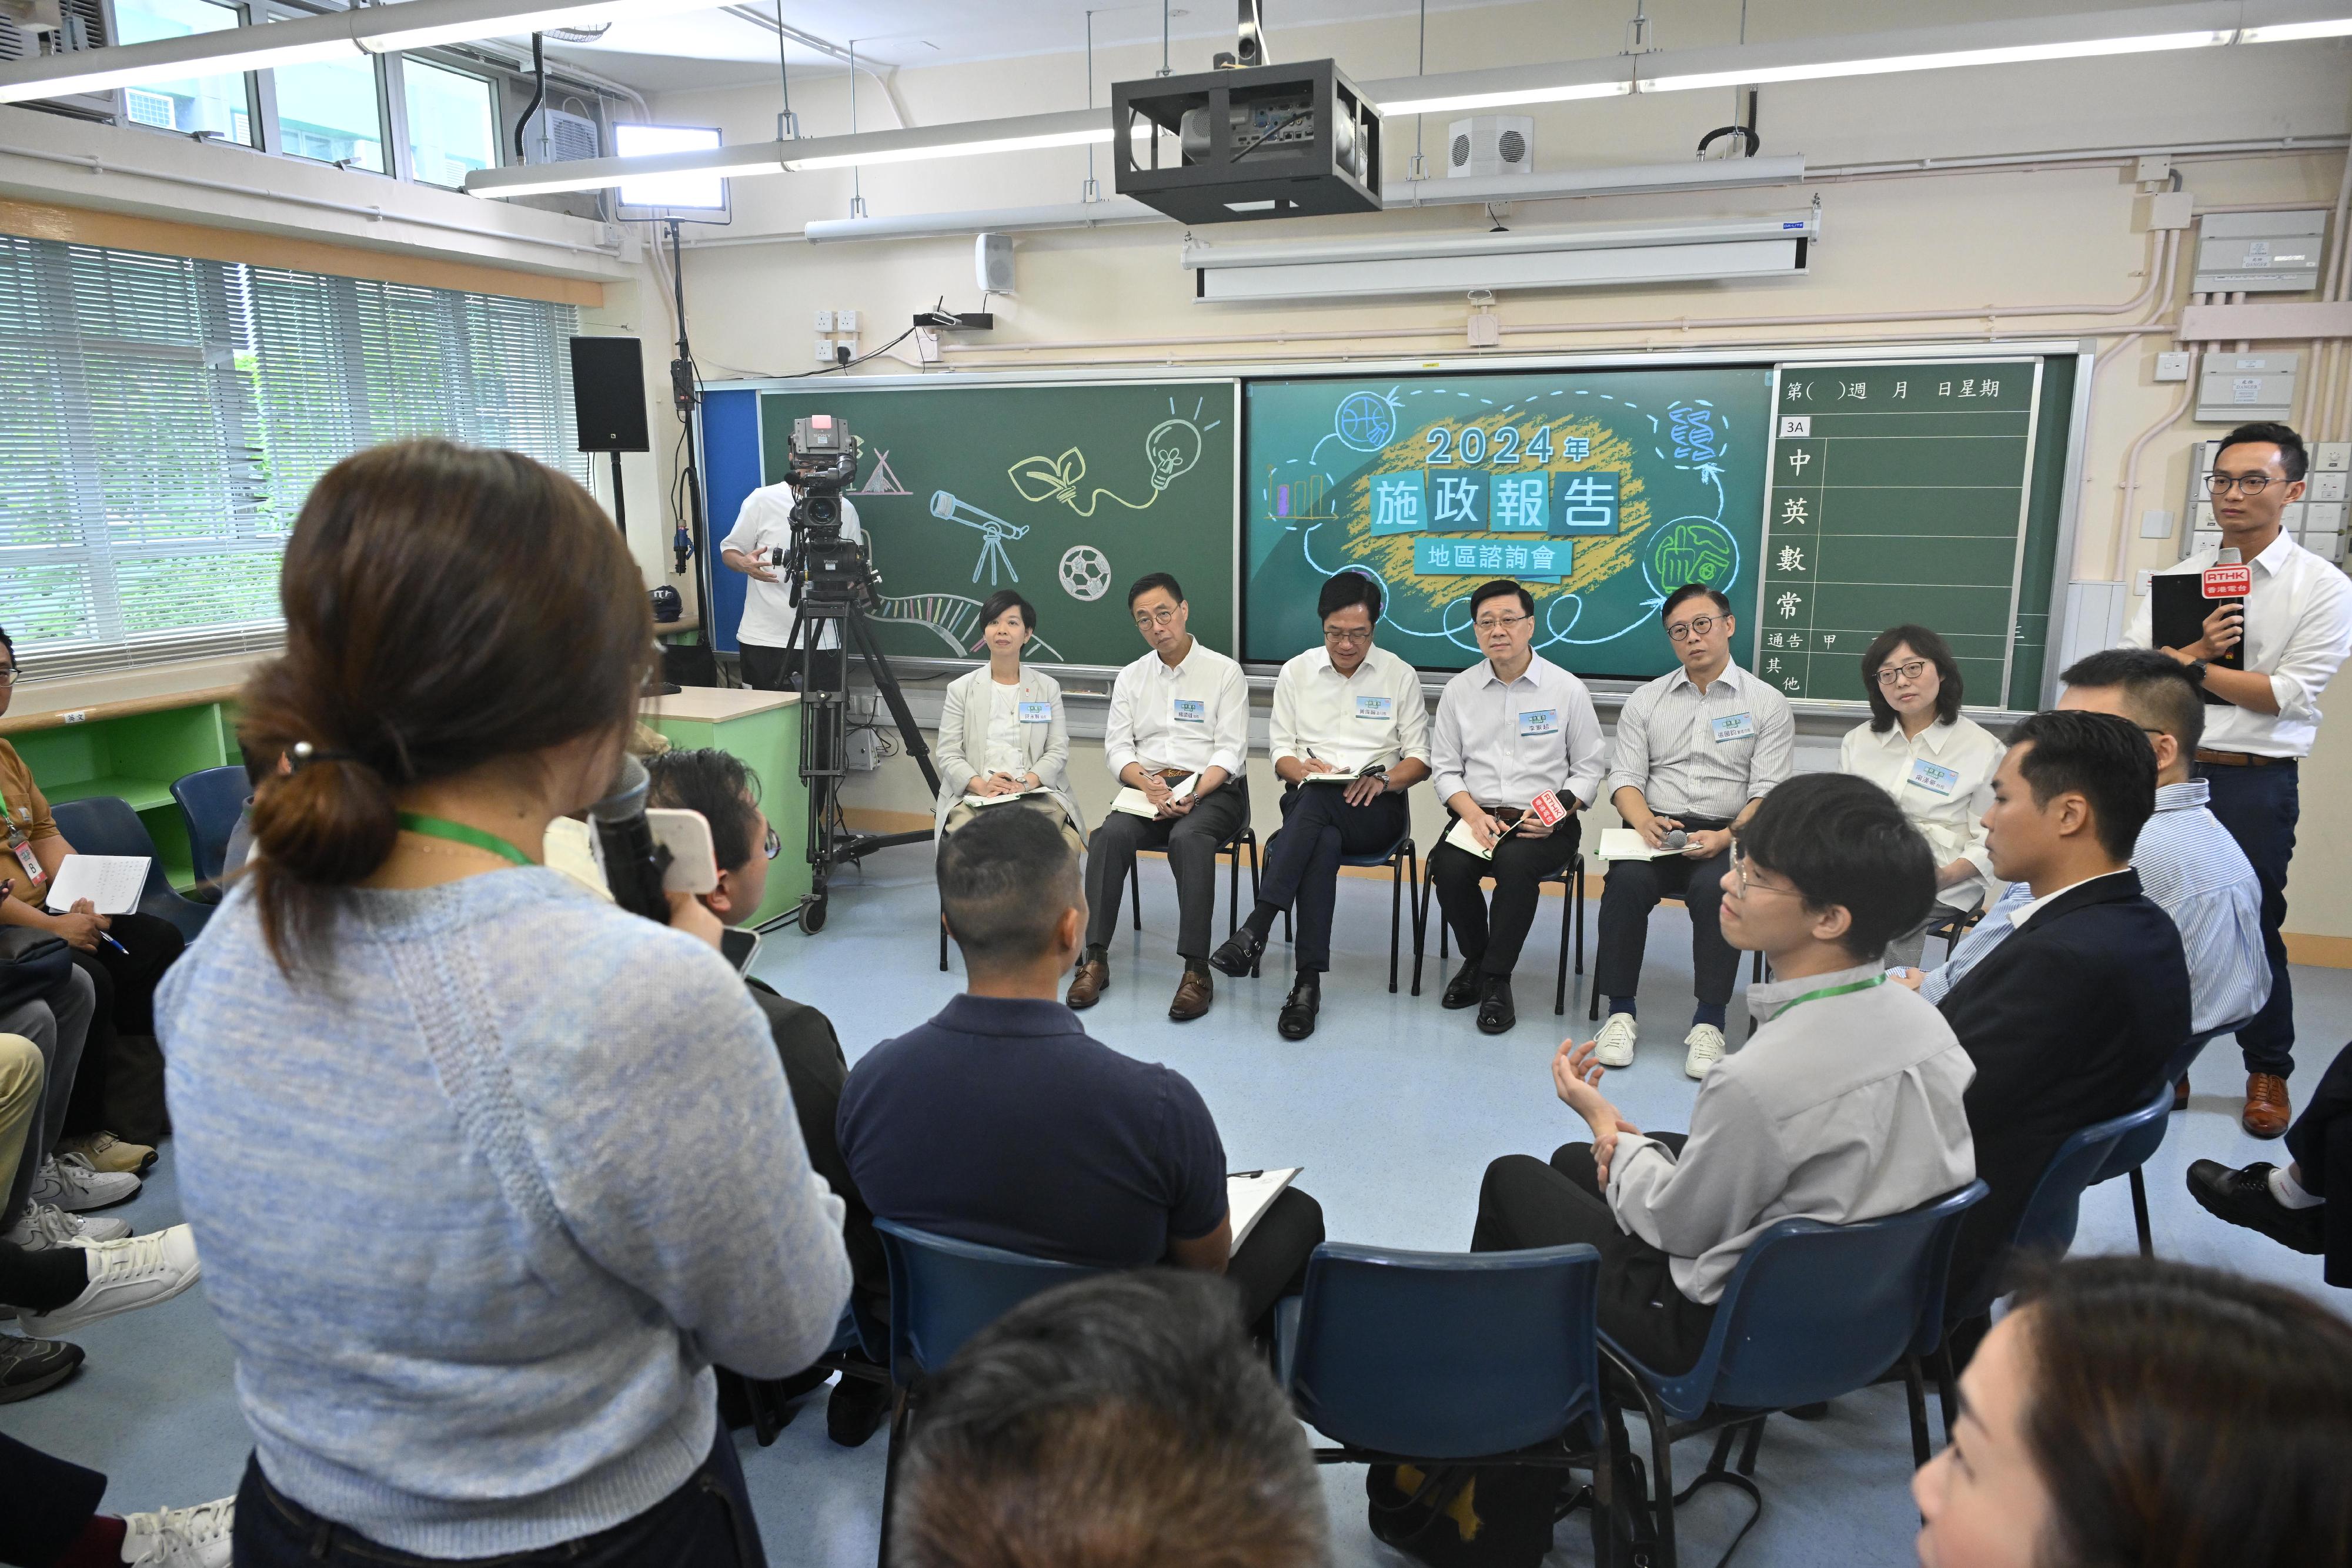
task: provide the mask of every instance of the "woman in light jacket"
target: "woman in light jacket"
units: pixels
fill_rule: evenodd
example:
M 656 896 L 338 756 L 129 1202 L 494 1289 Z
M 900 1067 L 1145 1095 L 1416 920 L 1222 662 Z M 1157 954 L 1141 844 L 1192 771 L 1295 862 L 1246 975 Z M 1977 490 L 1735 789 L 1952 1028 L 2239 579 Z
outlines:
M 1963 683 L 1958 663 L 1942 636 L 1926 627 L 1906 624 L 1882 632 L 1863 655 L 1860 673 L 1873 717 L 1843 737 L 1840 770 L 1869 779 L 1889 793 L 1927 841 L 1937 861 L 1937 905 L 1927 923 L 1895 939 L 1885 954 L 1889 966 L 1916 967 L 1920 961 L 1927 925 L 1983 907 L 1993 886 L 1982 817 L 1991 802 L 1990 779 L 2005 750 L 2002 741 L 1962 714 Z
M 1068 736 L 1060 687 L 1048 674 L 1023 668 L 1019 653 L 1036 631 L 1034 608 L 1016 591 L 1006 590 L 993 593 L 982 609 L 982 634 L 989 651 L 989 664 L 953 681 L 947 689 L 936 756 L 942 786 L 935 811 L 935 826 L 941 840 L 982 809 L 1008 809 L 974 806 L 968 798 L 990 800 L 1042 789 L 1018 804 L 1055 814 L 1075 850 L 1085 852 L 1084 822 L 1066 779 Z

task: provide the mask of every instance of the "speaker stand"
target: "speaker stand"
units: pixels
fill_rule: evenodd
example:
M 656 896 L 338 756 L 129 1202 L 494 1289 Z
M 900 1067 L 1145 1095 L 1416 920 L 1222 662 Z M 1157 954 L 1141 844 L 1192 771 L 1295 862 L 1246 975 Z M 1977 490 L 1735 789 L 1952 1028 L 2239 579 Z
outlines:
M 625 510 L 623 488 L 622 455 L 616 448 L 610 453 L 613 474 L 614 505 L 613 509 L 616 524 L 625 538 Z

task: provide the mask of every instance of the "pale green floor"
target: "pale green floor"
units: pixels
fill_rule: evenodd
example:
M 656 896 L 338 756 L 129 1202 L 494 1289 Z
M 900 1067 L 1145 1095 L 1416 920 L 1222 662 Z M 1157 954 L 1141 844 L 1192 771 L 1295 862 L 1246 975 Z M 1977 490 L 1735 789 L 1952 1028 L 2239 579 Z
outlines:
M 1287 982 L 1278 944 L 1258 982 L 1217 979 L 1218 1005 L 1205 1020 L 1180 1027 L 1164 1017 L 1179 971 L 1171 946 L 1176 904 L 1163 863 L 1145 861 L 1146 933 L 1121 932 L 1111 991 L 1086 1019 L 1090 1032 L 1122 1051 L 1174 1065 L 1203 1092 L 1235 1166 L 1303 1164 L 1334 1239 L 1433 1249 L 1467 1247 L 1479 1177 L 1488 1159 L 1509 1151 L 1544 1155 L 1576 1133 L 1549 1088 L 1548 1060 L 1569 1022 L 1584 1029 L 1580 997 L 1562 1020 L 1549 1012 L 1558 901 L 1547 901 L 1518 976 L 1519 1028 L 1501 1040 L 1478 1035 L 1470 1014 L 1441 1011 L 1431 983 L 1421 998 L 1386 993 L 1387 886 L 1345 878 L 1320 1030 L 1307 1042 L 1282 1042 L 1272 1027 Z M 197 1290 L 164 1306 L 97 1324 L 80 1335 L 90 1363 L 70 1385 L 36 1400 L 0 1407 L 0 1430 L 110 1474 L 108 1505 L 119 1511 L 197 1502 L 234 1490 L 250 1440 L 233 1397 L 229 1353 Z M 1825 1422 L 1773 1421 L 1759 1464 L 1769 1508 L 1738 1559 L 1748 1565 L 1908 1564 L 1916 1521 L 1907 1496 L 1909 1444 L 1900 1389 L 1882 1387 L 1839 1400 Z M 927 849 L 891 850 L 839 884 L 826 930 L 811 939 L 788 931 L 769 937 L 757 971 L 781 990 L 827 1010 L 851 1056 L 929 1016 L 961 984 L 936 969 L 936 900 Z M 846 1451 L 825 1439 L 820 1397 L 766 1450 L 741 1440 L 743 1461 L 772 1563 L 851 1565 L 873 1563 L 884 1458 L 883 1439 Z M 2181 1175 L 2189 1160 L 2278 1157 L 2235 1126 L 2242 1072 L 2227 1041 L 2195 1070 L 2196 1098 L 2146 1170 L 2158 1249 L 2163 1255 L 2239 1269 L 2348 1305 L 2320 1283 L 2319 1262 L 2210 1220 L 2185 1195 Z M 1612 1092 L 1643 1125 L 1681 1126 L 1696 1087 L 1679 1071 L 1689 979 L 1686 917 L 1671 904 L 1655 915 L 1643 997 L 1649 1033 L 1634 1066 L 1612 1077 Z M 2352 972 L 2297 969 L 2298 1104 L 2352 1030 Z M 1361 1469 L 1332 1466 L 1326 1473 L 1340 1563 L 1402 1563 L 1365 1531 Z M 2086 1195 L 2077 1250 L 2126 1249 L 2135 1245 L 2126 1188 L 2119 1181 Z M 1682 1516 L 1686 1563 L 1712 1563 L 1747 1504 L 1721 1491 L 1695 1501 Z M 168 1149 L 143 1195 L 119 1211 L 142 1231 L 180 1218 Z M 1560 1530 L 1553 1563 L 1589 1562 L 1590 1545 L 1580 1523 Z M 1677 1449 L 1678 1473 L 1695 1474 L 1706 1453 L 1697 1443 Z M 1735 1000 L 1731 1035 L 1745 1022 Z

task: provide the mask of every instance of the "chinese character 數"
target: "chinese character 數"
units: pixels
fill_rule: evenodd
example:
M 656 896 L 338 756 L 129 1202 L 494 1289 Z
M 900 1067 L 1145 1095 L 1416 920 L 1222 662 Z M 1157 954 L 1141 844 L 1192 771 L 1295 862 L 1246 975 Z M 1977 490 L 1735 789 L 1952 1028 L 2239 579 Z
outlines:
M 1777 570 L 1783 573 L 1799 572 L 1804 570 L 1802 551 L 1800 548 L 1792 546 L 1783 546 L 1779 552 L 1777 559 Z

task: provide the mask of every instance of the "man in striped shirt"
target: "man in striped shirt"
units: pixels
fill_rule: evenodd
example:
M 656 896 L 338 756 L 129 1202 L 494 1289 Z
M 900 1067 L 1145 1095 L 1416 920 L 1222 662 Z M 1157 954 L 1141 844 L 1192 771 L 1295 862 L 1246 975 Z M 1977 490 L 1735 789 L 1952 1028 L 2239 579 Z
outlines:
M 2132 862 L 2147 896 L 2166 909 L 2179 929 L 2191 979 L 2191 1030 L 2200 1034 L 2244 1022 L 2259 1011 L 2269 992 L 2270 972 L 2260 925 L 2260 885 L 2251 864 L 2233 839 L 2207 808 L 2207 784 L 2190 777 L 2191 761 L 2202 729 L 2205 705 L 2178 663 L 2150 650 L 2119 649 L 2095 653 L 2065 670 L 2059 708 L 2107 713 L 2128 720 L 2148 734 L 2158 765 L 2156 809 L 2137 840 Z M 1937 1001 L 2012 931 L 2014 911 L 2032 900 L 2030 888 L 2013 883 L 1941 967 L 1927 977 L 1921 993 Z M 2186 1102 L 2185 1065 L 2176 1093 Z

